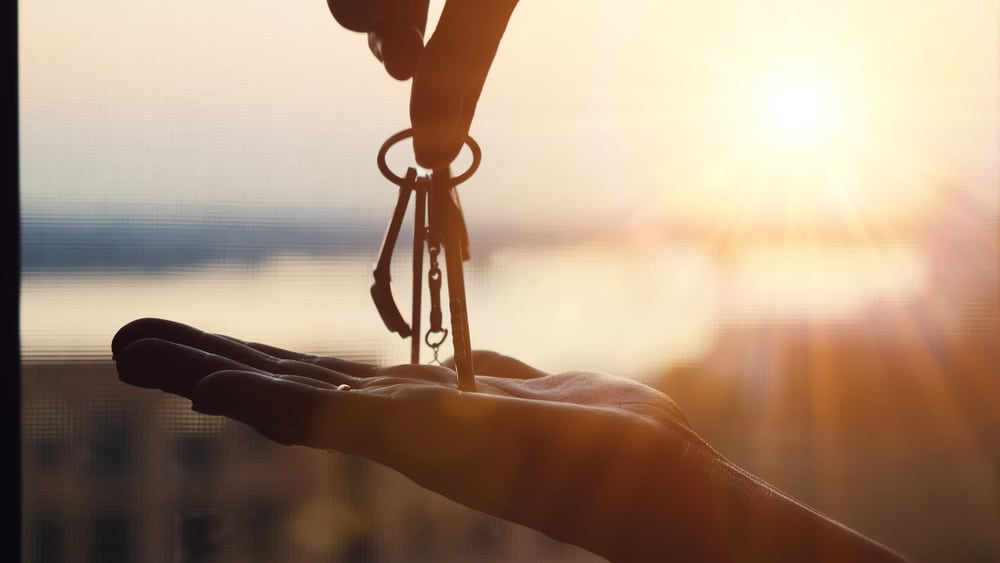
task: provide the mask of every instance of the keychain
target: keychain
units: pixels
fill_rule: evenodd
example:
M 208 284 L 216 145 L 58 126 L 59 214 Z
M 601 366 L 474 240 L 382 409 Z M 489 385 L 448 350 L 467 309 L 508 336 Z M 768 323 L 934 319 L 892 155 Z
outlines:
M 394 211 L 384 237 L 373 274 L 374 279 L 370 291 L 377 310 L 387 328 L 404 338 L 411 337 L 411 363 L 420 363 L 420 333 L 423 263 L 425 246 L 429 255 L 428 286 L 431 305 L 429 328 L 422 340 L 433 350 L 434 362 L 438 363 L 439 348 L 451 334 L 459 389 L 474 392 L 475 384 L 464 281 L 463 262 L 469 259 L 468 234 L 456 187 L 473 175 L 481 162 L 481 150 L 473 138 L 466 137 L 465 143 L 471 151 L 473 160 L 468 170 L 453 178 L 449 167 L 435 169 L 426 175 L 418 175 L 416 168 L 410 167 L 403 178 L 390 170 L 385 160 L 388 150 L 398 142 L 414 136 L 411 128 L 389 137 L 380 148 L 377 159 L 379 170 L 389 181 L 399 186 L 399 193 Z M 390 273 L 391 259 L 409 202 L 414 194 L 416 198 L 413 239 L 412 326 L 405 321 L 396 303 Z M 441 294 L 442 274 L 438 259 L 443 251 L 449 298 L 450 331 L 442 326 Z

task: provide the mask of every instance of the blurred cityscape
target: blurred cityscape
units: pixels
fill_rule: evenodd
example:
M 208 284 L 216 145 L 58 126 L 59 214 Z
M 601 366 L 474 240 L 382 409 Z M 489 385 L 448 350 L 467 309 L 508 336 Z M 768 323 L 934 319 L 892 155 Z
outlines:
M 846 524 L 870 534 L 921 561 L 1000 561 L 1000 313 L 996 217 L 993 208 L 959 196 L 949 201 L 914 241 L 927 253 L 929 268 L 923 292 L 909 300 L 875 302 L 858 317 L 840 320 L 782 320 L 731 325 L 720 331 L 711 352 L 698 362 L 675 367 L 664 377 L 663 388 L 683 407 L 695 429 L 732 460 Z
M 357 457 L 275 445 L 244 426 L 191 412 L 183 402 L 164 393 L 139 391 L 118 382 L 111 362 L 86 363 L 39 362 L 24 365 L 23 468 L 24 561 L 106 563 L 148 561 L 219 562 L 520 561 L 592 561 L 596 558 L 574 547 L 556 542 L 535 532 L 476 512 L 419 488 L 395 472 Z
M 729 458 L 812 506 L 924 562 L 984 562 L 1000 560 L 1000 328 L 996 224 L 993 209 L 956 197 L 911 237 L 926 254 L 929 270 L 919 296 L 873 303 L 858 317 L 816 319 L 782 318 L 751 320 L 719 326 L 711 349 L 699 359 L 670 367 L 653 383 L 676 399 L 697 431 Z M 594 561 L 594 556 L 531 531 L 478 513 L 420 489 L 393 471 L 350 456 L 275 446 L 242 426 L 190 412 L 184 402 L 164 394 L 133 389 L 117 381 L 111 361 L 60 361 L 29 357 L 22 368 L 23 499 L 25 562 L 236 561 Z M 55 255 L 72 256 L 79 239 L 61 238 L 61 244 L 28 235 L 27 269 L 56 265 Z M 107 243 L 133 244 L 135 237 L 108 236 Z M 163 242 L 158 248 L 168 255 L 179 247 Z

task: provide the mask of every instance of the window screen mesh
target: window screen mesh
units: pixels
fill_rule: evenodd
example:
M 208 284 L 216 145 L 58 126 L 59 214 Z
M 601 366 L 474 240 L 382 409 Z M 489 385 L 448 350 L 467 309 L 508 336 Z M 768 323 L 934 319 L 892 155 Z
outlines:
M 474 256 L 466 267 L 473 344 L 519 357 L 546 370 L 597 369 L 642 380 L 673 395 L 700 433 L 732 460 L 843 522 L 925 561 L 995 561 L 998 555 L 998 421 L 997 208 L 998 184 L 996 5 L 941 2 L 756 3 L 752 11 L 739 2 L 583 6 L 570 2 L 533 2 L 519 6 L 495 63 L 472 131 L 485 152 L 482 168 L 461 190 Z M 374 166 L 382 140 L 407 125 L 408 84 L 394 82 L 367 56 L 362 37 L 338 28 L 322 2 L 74 2 L 39 0 L 20 5 L 20 52 L 24 529 L 25 561 L 592 561 L 592 555 L 459 506 L 363 459 L 275 445 L 235 423 L 194 414 L 182 400 L 118 383 L 110 357 L 110 338 L 126 321 L 145 316 L 169 317 L 204 329 L 297 350 L 383 363 L 406 362 L 409 345 L 384 329 L 368 296 L 371 270 L 396 193 Z M 406 245 L 401 243 L 393 277 L 408 280 Z M 403 148 L 389 155 L 397 170 L 408 165 Z

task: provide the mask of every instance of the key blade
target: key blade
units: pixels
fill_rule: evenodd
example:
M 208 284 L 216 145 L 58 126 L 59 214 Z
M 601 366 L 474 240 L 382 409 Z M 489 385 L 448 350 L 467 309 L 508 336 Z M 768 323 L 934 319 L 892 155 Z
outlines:
M 403 318 L 395 299 L 395 295 L 391 281 L 391 260 L 414 185 L 416 178 L 416 170 L 410 167 L 404 182 L 400 184 L 399 193 L 393 214 L 384 236 L 376 266 L 373 271 L 374 281 L 370 288 L 370 293 L 377 310 L 385 326 L 392 332 L 399 333 L 402 338 L 410 337 L 411 333 L 409 325 Z
M 459 389 L 469 392 L 476 391 L 475 374 L 472 353 L 463 268 L 463 263 L 469 256 L 467 246 L 468 235 L 463 215 L 451 177 L 449 169 L 434 170 L 432 177 L 435 217 L 439 224 L 444 250 L 449 299 L 449 309 L 452 327 L 451 331 L 454 348 L 454 356 Z
M 469 249 L 469 238 L 468 231 L 457 190 L 453 186 L 449 191 L 449 196 L 450 202 L 446 210 L 443 214 L 446 222 L 460 239 L 461 255 L 463 261 L 468 261 L 471 257 Z
M 375 279 L 370 288 L 371 297 L 382 320 L 388 330 L 399 334 L 402 339 L 411 336 L 411 330 L 409 325 L 403 317 L 396 303 L 394 291 L 391 280 L 388 276 L 381 276 L 376 270 Z

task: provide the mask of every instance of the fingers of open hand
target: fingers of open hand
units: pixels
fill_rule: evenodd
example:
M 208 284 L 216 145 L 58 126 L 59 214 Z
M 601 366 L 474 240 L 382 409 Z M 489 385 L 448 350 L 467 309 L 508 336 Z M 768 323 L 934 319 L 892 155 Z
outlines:
M 199 381 L 192 391 L 192 408 L 201 413 L 225 416 L 253 427 L 266 436 L 281 443 L 336 450 L 351 453 L 364 453 L 378 442 L 373 438 L 382 420 L 387 418 L 384 411 L 388 403 L 383 397 L 371 396 L 358 391 L 340 390 L 332 384 L 298 376 L 277 376 L 256 371 L 236 370 L 224 370 L 210 374 Z
M 273 378 L 293 380 L 320 388 L 335 388 L 344 384 L 354 387 L 362 386 L 363 380 L 314 365 L 282 360 L 273 363 L 284 370 L 274 371 L 201 349 L 158 338 L 144 338 L 127 346 L 117 356 L 116 366 L 121 380 L 132 385 L 145 388 L 154 388 L 185 397 L 191 398 L 194 387 L 211 374 L 226 370 L 236 370 L 261 373 Z
M 285 360 L 292 362 L 311 364 L 330 370 L 360 378 L 370 377 L 379 367 L 374 365 L 335 357 L 321 356 L 300 353 L 260 343 L 235 340 L 239 343 L 262 353 L 273 362 L 277 360 Z
M 141 318 L 128 323 L 118 330 L 112 341 L 112 349 L 113 357 L 117 360 L 120 353 L 127 347 L 133 343 L 146 338 L 159 338 L 196 347 L 202 331 L 181 323 L 157 318 Z
M 232 359 L 189 346 L 157 338 L 143 338 L 124 347 L 115 354 L 116 365 L 120 380 L 132 385 L 145 388 L 155 388 L 189 398 L 193 389 L 201 379 L 214 372 L 227 369 L 241 369 L 250 370 L 254 368 Z
M 252 427 L 266 437 L 283 444 L 333 450 L 363 456 L 398 470 L 427 484 L 451 479 L 452 475 L 441 472 L 474 462 L 485 463 L 497 453 L 498 440 L 492 438 L 502 431 L 489 424 L 490 400 L 467 401 L 456 391 L 434 386 L 426 386 L 388 395 L 369 389 L 340 390 L 331 385 L 311 379 L 241 370 L 224 370 L 206 376 L 196 385 L 192 393 L 192 409 L 205 414 L 224 416 Z M 473 474 L 470 468 L 462 474 Z
M 358 384 L 358 379 L 372 375 L 377 367 L 371 365 L 337 358 L 322 357 L 298 353 L 262 344 L 248 343 L 231 337 L 204 332 L 191 326 L 163 319 L 147 318 L 131 322 L 118 331 L 113 340 L 112 349 L 116 361 L 135 343 L 147 339 L 160 340 L 207 353 L 208 357 L 200 358 L 200 366 L 207 368 L 218 361 L 210 356 L 220 356 L 237 364 L 228 367 L 249 367 L 270 372 L 305 376 L 335 384 L 347 383 L 353 385 Z M 139 366 L 161 360 L 156 358 L 170 355 L 172 349 L 179 355 L 171 360 L 176 368 L 178 360 L 196 360 L 198 356 L 181 348 L 148 348 L 144 346 L 128 352 L 128 363 L 134 373 L 139 370 Z M 156 374 L 150 372 L 150 376 L 171 376 L 163 373 Z M 155 353 L 159 356 L 146 358 L 146 353 Z M 172 377 L 185 378 L 179 374 Z
M 473 352 L 473 363 L 477 375 L 509 379 L 533 379 L 548 376 L 548 373 L 533 367 L 517 359 L 487 350 L 478 350 Z M 454 358 L 450 358 L 444 362 L 445 366 L 454 369 Z
M 146 318 L 130 322 L 119 330 L 112 342 L 113 357 L 117 360 L 123 351 L 138 341 L 146 339 L 155 339 L 174 343 L 224 357 L 240 363 L 264 369 L 268 369 L 275 358 L 261 351 L 256 350 L 233 338 L 207 333 L 191 326 L 169 320 L 153 318 Z

